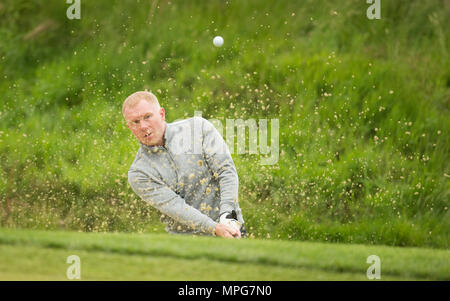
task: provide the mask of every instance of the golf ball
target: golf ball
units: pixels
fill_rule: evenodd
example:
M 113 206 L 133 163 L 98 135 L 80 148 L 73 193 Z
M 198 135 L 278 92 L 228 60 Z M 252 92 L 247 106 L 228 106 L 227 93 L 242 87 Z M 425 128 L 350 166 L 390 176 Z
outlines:
M 213 43 L 216 47 L 221 47 L 223 45 L 224 41 L 222 37 L 220 36 L 216 36 L 215 38 L 214 36 Z

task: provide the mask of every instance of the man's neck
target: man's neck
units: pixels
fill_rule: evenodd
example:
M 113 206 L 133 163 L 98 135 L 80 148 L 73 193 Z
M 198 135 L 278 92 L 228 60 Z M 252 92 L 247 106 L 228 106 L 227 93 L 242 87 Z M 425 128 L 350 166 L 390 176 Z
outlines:
M 162 135 L 160 143 L 159 142 L 158 146 L 164 146 L 165 144 L 165 137 L 167 128 L 167 124 L 168 123 L 164 122 L 164 128 L 163 135 Z

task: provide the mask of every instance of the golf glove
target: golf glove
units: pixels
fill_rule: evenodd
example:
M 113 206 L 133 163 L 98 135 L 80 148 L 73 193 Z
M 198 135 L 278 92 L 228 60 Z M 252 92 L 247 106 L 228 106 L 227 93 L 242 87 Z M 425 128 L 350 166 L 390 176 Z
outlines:
M 220 216 L 220 220 L 219 223 L 228 226 L 233 229 L 240 231 L 241 225 L 241 223 L 237 220 L 237 216 L 235 211 L 234 210 L 230 213 L 225 213 Z

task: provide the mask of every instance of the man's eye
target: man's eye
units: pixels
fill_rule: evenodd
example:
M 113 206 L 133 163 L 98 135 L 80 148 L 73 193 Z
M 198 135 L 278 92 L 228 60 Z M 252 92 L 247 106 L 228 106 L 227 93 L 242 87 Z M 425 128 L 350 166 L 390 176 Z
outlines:
M 144 118 L 144 120 L 146 120 L 150 119 L 151 115 L 149 114 L 148 116 L 147 114 Z
M 133 124 L 137 125 L 138 123 L 139 125 L 139 120 L 135 120 L 134 122 L 133 120 Z

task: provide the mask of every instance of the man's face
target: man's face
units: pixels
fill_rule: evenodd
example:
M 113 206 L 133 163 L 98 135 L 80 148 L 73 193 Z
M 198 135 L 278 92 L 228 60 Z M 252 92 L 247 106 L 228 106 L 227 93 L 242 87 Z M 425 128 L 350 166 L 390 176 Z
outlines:
M 125 110 L 124 115 L 128 127 L 137 139 L 142 143 L 149 146 L 162 145 L 164 144 L 163 138 L 165 130 L 165 110 L 162 108 L 158 108 L 158 105 L 150 103 L 142 99 L 139 103 L 132 107 Z

